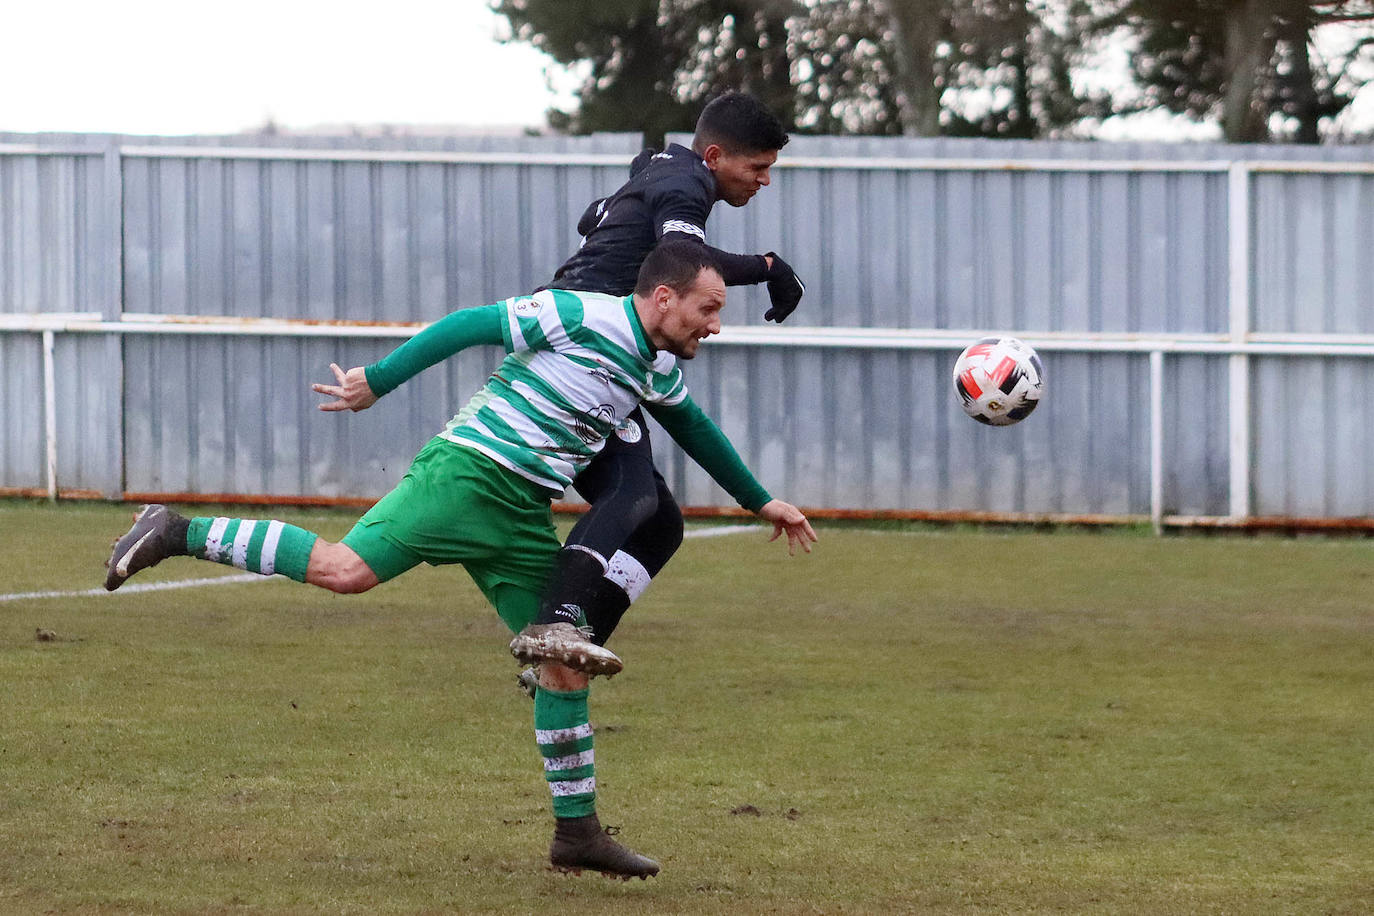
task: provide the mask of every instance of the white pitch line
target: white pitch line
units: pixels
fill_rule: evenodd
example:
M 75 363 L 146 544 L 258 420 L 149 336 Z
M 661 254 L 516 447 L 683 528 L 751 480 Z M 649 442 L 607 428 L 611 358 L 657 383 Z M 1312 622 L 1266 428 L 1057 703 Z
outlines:
M 737 524 L 714 527 L 687 529 L 684 533 L 684 538 L 701 538 L 723 536 L 738 533 L 763 530 L 758 526 L 746 524 Z
M 94 597 L 112 595 L 121 595 L 215 585 L 240 584 L 265 581 L 271 577 L 250 573 L 244 574 L 133 585 L 125 585 L 115 592 L 109 592 L 102 587 L 84 590 L 64 591 L 44 591 L 24 593 L 0 594 L 0 602 L 29 599 L 81 597 Z
M 109 592 L 102 587 L 83 590 L 61 591 L 42 591 L 22 593 L 0 594 L 0 602 L 35 599 L 87 597 L 97 597 L 111 595 L 123 595 L 206 586 L 214 586 L 265 581 L 273 577 L 249 573 L 196 579 L 179 580 L 159 583 L 125 585 L 115 592 Z M 704 528 L 687 529 L 684 533 L 685 538 L 703 538 L 723 536 L 744 532 L 759 530 L 757 526 L 737 524 Z

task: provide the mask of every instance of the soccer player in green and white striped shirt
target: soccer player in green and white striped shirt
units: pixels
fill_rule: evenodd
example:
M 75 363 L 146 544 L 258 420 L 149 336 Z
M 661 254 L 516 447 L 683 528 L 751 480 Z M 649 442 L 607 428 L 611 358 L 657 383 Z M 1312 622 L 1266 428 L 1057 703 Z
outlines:
M 146 507 L 114 546 L 105 583 L 108 590 L 169 556 L 189 555 L 267 574 L 277 573 L 340 593 L 361 593 L 421 563 L 461 563 L 517 637 L 511 649 L 541 663 L 533 723 L 557 820 L 549 861 L 564 870 L 591 869 L 625 877 L 657 874 L 658 864 L 623 847 L 602 831 L 596 815 L 595 760 L 587 703 L 589 674 L 616 672 L 621 664 L 614 654 L 588 641 L 569 620 L 534 626 L 559 547 L 549 507 L 629 412 L 641 404 L 739 503 L 774 524 L 774 540 L 786 532 L 790 553 L 817 540 L 802 512 L 772 497 L 751 475 L 725 437 L 689 398 L 676 360 L 693 358 L 701 340 L 717 332 L 726 288 L 706 249 L 690 241 L 659 245 L 645 262 L 632 297 L 552 291 L 452 313 L 371 366 L 335 371 L 337 384 L 311 386 L 336 400 L 320 405 L 325 410 L 362 410 L 418 372 L 471 345 L 503 344 L 509 354 L 477 395 L 417 455 L 402 481 L 369 511 L 338 544 L 281 521 L 182 517 L 161 506 Z M 546 609 L 576 609 L 576 595 L 560 595 L 556 584 L 541 604 Z

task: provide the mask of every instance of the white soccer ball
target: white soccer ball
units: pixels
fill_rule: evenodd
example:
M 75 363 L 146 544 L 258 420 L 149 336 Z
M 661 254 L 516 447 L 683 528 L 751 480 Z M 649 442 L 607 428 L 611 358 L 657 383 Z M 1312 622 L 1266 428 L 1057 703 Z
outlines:
M 1020 340 L 1010 337 L 986 337 L 969 346 L 957 358 L 953 372 L 953 384 L 963 410 L 974 419 L 987 425 L 1006 426 L 1019 422 L 1031 413 L 1038 404 L 1044 389 L 1043 364 L 1034 349 Z

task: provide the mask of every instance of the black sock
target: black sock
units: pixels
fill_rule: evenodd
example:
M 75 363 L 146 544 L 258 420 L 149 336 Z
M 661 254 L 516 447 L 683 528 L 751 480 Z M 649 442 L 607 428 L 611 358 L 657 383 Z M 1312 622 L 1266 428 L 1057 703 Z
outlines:
M 190 521 L 174 512 L 169 512 L 169 520 L 167 529 L 168 549 L 174 551 L 172 555 L 191 555 L 186 542 Z
M 583 608 L 588 624 L 593 630 L 592 642 L 603 647 L 632 603 L 630 597 L 623 588 L 603 576 L 590 593 Z
M 540 602 L 536 623 L 543 624 L 565 622 L 577 625 L 584 614 L 584 606 L 589 603 L 593 591 L 604 578 L 605 562 L 589 551 L 572 548 L 564 548 L 558 552 L 555 566 Z

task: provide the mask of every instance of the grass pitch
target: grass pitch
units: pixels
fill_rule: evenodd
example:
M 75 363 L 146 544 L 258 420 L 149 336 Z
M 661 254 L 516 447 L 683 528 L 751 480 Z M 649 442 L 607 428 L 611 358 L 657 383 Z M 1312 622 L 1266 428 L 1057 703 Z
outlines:
M 592 691 L 603 821 L 623 826 L 622 840 L 665 864 L 657 880 L 626 883 L 547 872 L 548 797 L 503 627 L 459 569 L 419 570 L 363 596 L 339 597 L 283 580 L 148 592 L 0 600 L 0 913 L 300 913 L 527 912 L 554 909 L 647 913 L 1362 913 L 1374 908 L 1374 544 L 1363 541 L 1154 538 L 1140 535 L 829 528 L 812 556 L 791 558 L 762 531 L 690 540 L 614 639 L 628 670 Z M 0 594 L 98 588 L 107 544 L 128 525 L 130 506 L 0 503 Z M 196 579 L 236 571 L 174 559 L 130 583 Z M 354 513 L 272 512 L 336 538 Z

